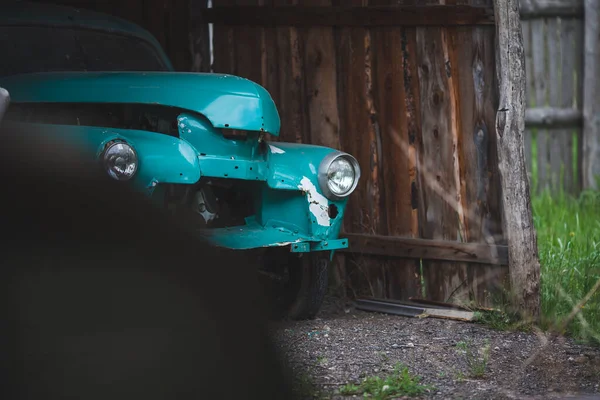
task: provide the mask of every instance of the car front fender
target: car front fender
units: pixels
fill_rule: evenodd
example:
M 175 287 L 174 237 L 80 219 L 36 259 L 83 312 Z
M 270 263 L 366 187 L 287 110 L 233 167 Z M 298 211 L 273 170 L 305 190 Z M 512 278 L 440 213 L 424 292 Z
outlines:
M 22 128 L 19 131 L 27 132 L 28 140 L 36 140 L 36 137 L 51 138 L 54 143 L 75 146 L 83 152 L 96 159 L 100 157 L 106 145 L 110 142 L 116 140 L 124 141 L 133 147 L 137 154 L 139 163 L 137 172 L 132 181 L 133 186 L 147 194 L 151 194 L 155 186 L 159 183 L 188 184 L 196 183 L 200 178 L 200 168 L 197 154 L 193 147 L 185 141 L 175 137 L 146 131 L 83 126 L 31 123 L 11 123 Z

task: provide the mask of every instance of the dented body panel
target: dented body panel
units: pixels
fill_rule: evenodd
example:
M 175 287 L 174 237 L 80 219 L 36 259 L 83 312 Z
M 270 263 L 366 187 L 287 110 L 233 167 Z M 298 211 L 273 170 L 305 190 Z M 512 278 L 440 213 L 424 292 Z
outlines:
M 269 93 L 259 85 L 244 78 L 228 75 L 207 73 L 155 72 L 52 72 L 8 76 L 0 79 L 0 84 L 13 94 L 14 103 L 119 103 L 158 104 L 171 107 L 175 107 L 201 114 L 208 119 L 215 128 L 223 128 L 266 132 L 278 136 L 280 128 L 280 119 L 275 105 Z

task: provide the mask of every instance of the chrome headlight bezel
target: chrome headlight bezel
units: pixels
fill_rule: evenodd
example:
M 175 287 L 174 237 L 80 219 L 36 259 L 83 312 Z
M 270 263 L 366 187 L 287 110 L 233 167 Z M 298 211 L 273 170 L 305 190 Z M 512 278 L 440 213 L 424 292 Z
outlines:
M 135 177 L 139 168 L 139 157 L 137 152 L 133 146 L 129 143 L 124 140 L 114 140 L 107 143 L 104 148 L 100 156 L 100 160 L 104 170 L 111 178 L 122 182 L 131 180 Z M 110 149 L 118 145 L 122 145 L 127 147 L 133 153 L 134 161 L 134 170 L 132 174 L 128 176 L 118 176 L 110 167 L 107 162 L 107 155 Z
M 355 191 L 359 181 L 361 173 L 358 161 L 352 156 L 350 154 L 339 151 L 335 151 L 324 157 L 319 166 L 318 173 L 318 180 L 321 190 L 326 197 L 331 200 L 341 200 L 347 197 Z M 354 171 L 354 180 L 350 189 L 345 193 L 340 195 L 332 192 L 328 185 L 329 180 L 328 175 L 329 169 L 333 162 L 340 158 L 342 158 L 350 163 Z

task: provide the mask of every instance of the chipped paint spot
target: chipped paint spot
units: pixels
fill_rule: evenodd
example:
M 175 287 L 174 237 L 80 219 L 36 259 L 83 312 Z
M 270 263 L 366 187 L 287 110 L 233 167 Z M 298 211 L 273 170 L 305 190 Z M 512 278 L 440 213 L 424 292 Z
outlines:
M 317 174 L 317 171 L 315 166 L 313 165 L 315 164 L 310 163 L 309 166 L 310 171 L 314 174 Z
M 316 186 L 306 177 L 302 177 L 301 184 L 297 186 L 301 190 L 306 193 L 310 211 L 315 217 L 318 224 L 322 226 L 330 226 L 330 218 L 328 212 L 328 199 L 318 192 Z
M 290 245 L 296 243 L 304 242 L 303 241 L 302 239 L 298 239 L 294 241 L 278 242 L 264 245 L 261 247 L 280 247 Z
M 272 153 L 277 154 L 284 154 L 285 152 L 285 151 L 277 147 L 270 144 L 269 145 L 270 149 Z

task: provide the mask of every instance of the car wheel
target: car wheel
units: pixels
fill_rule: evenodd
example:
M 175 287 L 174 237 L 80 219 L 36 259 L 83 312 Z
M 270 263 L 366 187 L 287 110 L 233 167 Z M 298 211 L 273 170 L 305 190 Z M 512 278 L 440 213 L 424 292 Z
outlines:
M 321 307 L 328 288 L 329 252 L 307 253 L 300 255 L 296 253 L 291 253 L 287 250 L 284 254 L 276 251 L 271 252 L 265 261 L 265 266 L 271 276 L 269 289 L 271 297 L 273 318 L 278 319 L 288 319 L 297 320 L 314 319 Z
M 292 267 L 290 271 L 290 278 L 291 282 L 290 292 L 295 294 L 288 305 L 286 314 L 288 318 L 296 320 L 309 319 L 314 319 L 321 307 L 328 288 L 328 273 L 330 262 L 327 256 L 330 253 L 309 253 L 300 258 L 301 262 L 297 265 Z

